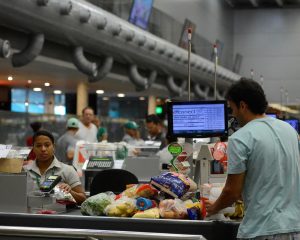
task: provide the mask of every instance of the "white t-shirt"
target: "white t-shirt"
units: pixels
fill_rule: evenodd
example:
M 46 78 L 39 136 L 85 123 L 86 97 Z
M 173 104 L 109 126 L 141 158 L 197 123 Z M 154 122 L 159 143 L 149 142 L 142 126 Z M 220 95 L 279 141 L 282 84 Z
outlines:
M 75 135 L 75 136 L 77 139 L 86 141 L 91 143 L 95 143 L 98 142 L 97 139 L 97 127 L 93 124 L 91 123 L 89 127 L 87 127 L 83 124 L 80 121 L 79 124 L 79 129 Z

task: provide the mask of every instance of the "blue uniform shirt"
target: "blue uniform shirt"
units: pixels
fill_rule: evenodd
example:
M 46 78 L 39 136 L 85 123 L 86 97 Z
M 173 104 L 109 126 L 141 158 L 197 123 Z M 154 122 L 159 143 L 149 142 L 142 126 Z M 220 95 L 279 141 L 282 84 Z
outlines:
M 229 138 L 228 147 L 228 174 L 239 174 L 245 172 L 245 181 L 243 191 L 243 198 L 245 205 L 245 216 L 239 228 L 238 234 L 237 238 L 253 238 L 259 236 L 300 231 L 300 177 L 299 154 L 298 136 L 295 130 L 288 124 L 280 120 L 268 117 L 253 120 L 236 132 Z

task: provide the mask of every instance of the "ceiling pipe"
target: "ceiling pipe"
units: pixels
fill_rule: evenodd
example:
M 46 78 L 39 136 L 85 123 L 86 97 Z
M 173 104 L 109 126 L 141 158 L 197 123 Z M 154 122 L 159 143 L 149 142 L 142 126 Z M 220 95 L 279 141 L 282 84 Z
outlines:
M 129 69 L 129 78 L 131 82 L 135 85 L 137 91 L 142 91 L 147 89 L 151 87 L 151 86 L 155 81 L 157 77 L 157 71 L 153 70 L 151 72 L 149 77 L 148 78 L 144 77 L 138 72 L 138 68 L 136 64 L 132 64 Z
M 96 77 L 89 77 L 89 82 L 96 82 L 101 80 L 106 77 L 108 73 L 110 73 L 113 66 L 114 59 L 112 58 L 114 57 L 108 56 L 110 57 L 106 57 L 103 64 L 101 65 L 98 64 L 98 72 Z
M 40 6 L 47 6 L 47 5 L 49 1 L 50 0 L 37 0 L 37 5 Z
M 83 48 L 81 47 L 75 47 L 73 51 L 73 62 L 77 69 L 83 73 L 84 73 L 90 76 L 96 77 L 97 75 L 97 64 L 94 62 L 90 62 L 84 55 Z
M 67 1 L 63 2 L 63 1 L 59 3 L 60 5 L 60 14 L 63 15 L 69 15 L 72 9 L 72 3 L 71 1 Z
M 82 9 L 80 10 L 79 19 L 81 23 L 88 23 L 91 17 L 91 13 L 90 10 L 86 9 Z
M 33 61 L 40 53 L 43 47 L 44 43 L 44 34 L 40 33 L 36 33 L 38 34 L 31 34 L 28 42 L 27 45 L 21 52 L 13 54 L 12 57 L 12 63 L 13 67 L 21 67 Z
M 7 58 L 11 55 L 11 51 L 10 42 L 7 40 L 0 39 L 0 57 L 3 58 Z
M 174 78 L 172 75 L 169 75 L 167 79 L 167 87 L 171 94 L 177 96 L 183 96 L 185 90 L 187 86 L 187 80 L 183 80 L 179 86 L 175 83 Z
M 209 92 L 210 88 L 209 86 L 202 87 L 201 88 L 200 83 L 196 83 L 194 86 L 194 92 L 196 97 L 202 99 L 207 99 L 208 97 Z

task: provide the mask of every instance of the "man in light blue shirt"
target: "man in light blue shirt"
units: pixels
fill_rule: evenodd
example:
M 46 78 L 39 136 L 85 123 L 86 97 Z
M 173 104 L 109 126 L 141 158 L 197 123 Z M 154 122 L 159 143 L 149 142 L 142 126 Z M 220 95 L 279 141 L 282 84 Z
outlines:
M 268 104 L 263 90 L 259 84 L 251 80 L 241 79 L 240 81 L 232 85 L 228 91 L 226 97 L 233 113 L 242 127 L 229 138 L 228 147 L 228 177 L 224 188 L 220 196 L 214 204 L 208 207 L 208 215 L 213 214 L 226 207 L 232 204 L 242 196 L 245 206 L 245 215 L 240 225 L 237 237 L 243 239 L 300 239 L 300 172 L 299 155 L 298 134 L 290 125 L 280 120 L 268 117 L 264 113 Z

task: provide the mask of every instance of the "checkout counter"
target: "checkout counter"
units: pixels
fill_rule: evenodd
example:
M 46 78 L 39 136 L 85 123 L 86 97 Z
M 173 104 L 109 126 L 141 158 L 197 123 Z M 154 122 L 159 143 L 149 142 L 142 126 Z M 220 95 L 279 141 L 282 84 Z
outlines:
M 29 240 L 34 236 L 38 236 L 42 239 L 50 239 L 50 236 L 55 236 L 55 239 L 72 239 L 77 233 L 79 238 L 85 239 L 88 234 L 95 237 L 87 239 L 98 239 L 99 231 L 108 234 L 108 239 L 113 236 L 117 238 L 121 236 L 125 239 L 168 239 L 165 234 L 174 234 L 169 239 L 203 239 L 214 240 L 225 239 L 227 240 L 236 239 L 239 222 L 229 221 L 211 221 L 189 220 L 153 219 L 142 219 L 96 216 L 82 216 L 79 209 L 66 209 L 58 214 L 53 214 L 49 215 L 41 214 L 28 213 L 28 206 L 41 203 L 34 202 L 30 197 L 26 197 L 27 185 L 23 183 L 26 179 L 26 173 L 14 174 L 8 174 L 0 173 L 0 189 L 2 193 L 0 200 L 0 239 L 9 239 L 8 234 L 15 239 L 23 239 L 27 235 Z M 4 201 L 14 204 L 9 207 L 2 202 Z M 43 199 L 48 204 L 53 204 L 50 199 Z M 199 160 L 203 160 L 207 161 L 207 159 L 199 156 Z M 109 231 L 113 231 L 112 236 L 109 235 Z M 22 235 L 22 237 L 17 238 L 16 235 Z M 143 231 L 142 235 L 136 234 Z M 64 232 L 70 235 L 63 235 Z M 119 168 L 120 163 L 116 163 Z M 123 232 L 123 235 L 117 235 Z M 139 238 L 136 236 L 143 236 Z M 207 170 L 206 168 L 201 171 Z

